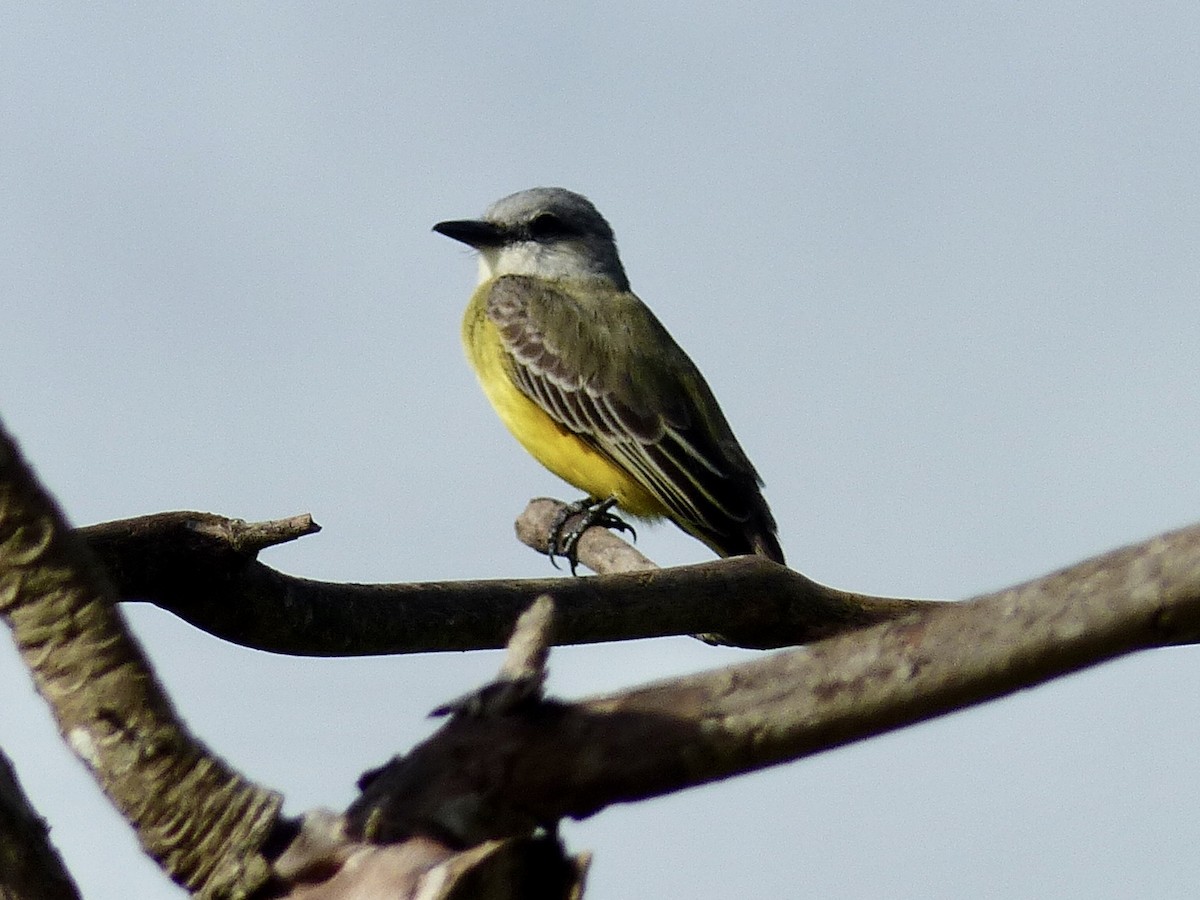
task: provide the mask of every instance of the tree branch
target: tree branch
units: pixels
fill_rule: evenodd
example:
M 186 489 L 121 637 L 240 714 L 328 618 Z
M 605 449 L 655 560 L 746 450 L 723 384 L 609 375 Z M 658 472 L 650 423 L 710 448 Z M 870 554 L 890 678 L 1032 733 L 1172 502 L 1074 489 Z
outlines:
M 431 851 L 406 872 L 430 873 L 468 846 L 532 837 L 564 816 L 585 817 L 613 803 L 646 798 L 792 760 L 999 696 L 1138 649 L 1200 641 L 1200 525 L 1098 557 L 1006 591 L 953 604 L 864 597 L 830 589 L 759 558 L 738 558 L 697 566 L 579 579 L 391 585 L 330 585 L 282 576 L 253 559 L 259 547 L 315 529 L 309 519 L 250 525 L 193 513 L 175 513 L 84 529 L 127 597 L 149 595 L 246 644 L 321 654 L 491 646 L 535 595 L 551 590 L 558 615 L 532 614 L 524 623 L 501 681 L 450 707 L 455 714 L 430 740 L 364 779 L 362 795 L 308 863 L 329 858 L 330 849 L 419 838 Z M 283 850 L 275 796 L 252 789 L 195 745 L 176 723 L 138 651 L 107 604 L 106 586 L 63 528 L 61 518 L 0 431 L 0 607 L 64 732 L 160 859 L 171 858 L 177 878 L 215 893 L 265 878 L 264 840 Z M 762 645 L 802 636 L 811 646 L 723 669 L 570 704 L 541 699 L 542 664 L 551 629 L 565 642 L 648 635 L 717 630 Z
M 739 646 L 762 648 L 800 644 L 902 615 L 922 606 L 920 601 L 872 597 L 829 588 L 759 557 L 740 557 L 697 565 L 599 577 L 437 582 L 383 585 L 337 584 L 288 576 L 254 560 L 255 548 L 237 540 L 238 528 L 276 529 L 277 523 L 251 525 L 205 513 L 175 511 L 78 529 L 108 572 L 123 600 L 150 601 L 205 631 L 243 646 L 293 655 L 343 656 L 502 648 L 519 614 L 540 594 L 552 592 L 558 605 L 557 641 L 570 644 L 716 632 Z M 316 530 L 307 517 L 294 517 L 295 535 Z M 592 528 L 580 542 L 590 547 L 603 529 Z
M 582 534 L 576 546 L 577 561 L 600 575 L 655 570 L 659 568 L 655 563 L 614 532 L 594 524 Z M 518 539 L 534 550 L 549 556 L 551 533 L 567 505 L 553 498 L 534 498 L 515 522 L 515 529 Z M 565 529 L 570 524 L 569 520 L 561 525 Z
M 585 817 L 613 803 L 641 799 L 803 757 L 1003 695 L 1139 649 L 1200 641 L 1200 525 L 1095 558 L 1020 586 L 961 603 L 926 606 L 905 618 L 744 664 L 570 704 L 548 702 L 500 718 L 457 716 L 426 742 L 368 779 L 362 796 L 348 812 L 351 833 L 369 833 L 375 841 L 395 840 L 413 834 L 452 834 L 462 840 L 500 837 L 566 816 Z
M 59 855 L 49 840 L 49 830 L 43 820 L 36 814 L 22 791 L 14 769 L 4 752 L 0 752 L 0 897 L 4 900 L 79 900 L 79 894 Z
M 463 842 L 448 832 L 441 836 L 415 835 L 395 843 L 382 844 L 348 834 L 345 818 L 318 810 L 305 816 L 295 838 L 275 863 L 282 884 L 292 886 L 286 896 L 295 900 L 341 900 L 348 897 L 420 898 L 424 900 L 581 900 L 590 856 L 567 857 L 552 828 L 536 835 L 529 829 L 506 839 Z M 499 718 L 535 706 L 540 699 L 554 623 L 554 603 L 544 595 L 519 617 L 497 680 L 436 711 L 435 715 L 453 711 L 455 716 Z M 487 814 L 486 804 L 472 803 L 455 810 L 441 810 L 466 830 L 472 817 Z
M 205 749 L 180 723 L 139 647 L 123 626 L 110 586 L 87 549 L 67 527 L 58 508 L 38 484 L 11 439 L 0 426 L 0 610 L 41 695 L 48 701 L 64 738 L 134 828 L 145 850 L 179 883 L 207 897 L 244 896 L 268 880 L 271 868 L 259 850 L 276 829 L 281 798 L 248 782 Z

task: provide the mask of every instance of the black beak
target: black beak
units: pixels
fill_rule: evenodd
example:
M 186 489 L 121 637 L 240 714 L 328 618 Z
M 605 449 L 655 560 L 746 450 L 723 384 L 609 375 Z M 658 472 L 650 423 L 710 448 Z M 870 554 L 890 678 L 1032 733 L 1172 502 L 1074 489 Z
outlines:
M 434 231 L 477 249 L 500 246 L 504 243 L 506 238 L 504 230 L 493 223 L 481 220 L 453 220 L 438 223 L 432 227 Z

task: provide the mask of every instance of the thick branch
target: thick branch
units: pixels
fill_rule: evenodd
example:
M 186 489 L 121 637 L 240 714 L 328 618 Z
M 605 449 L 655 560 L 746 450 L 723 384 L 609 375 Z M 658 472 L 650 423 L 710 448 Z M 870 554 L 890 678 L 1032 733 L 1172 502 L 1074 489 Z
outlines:
M 0 609 L 39 691 L 51 707 L 63 736 L 136 831 L 145 849 L 181 884 L 208 897 L 243 896 L 269 878 L 269 864 L 258 851 L 275 827 L 281 798 L 245 781 L 196 741 L 179 722 L 140 648 L 124 628 L 107 580 L 47 494 L 39 486 L 8 435 L 0 427 Z
M 908 613 L 920 602 L 863 596 L 826 587 L 786 568 L 753 556 L 690 566 L 600 577 L 440 582 L 382 585 L 338 584 L 292 577 L 265 566 L 234 539 L 230 520 L 204 513 L 175 512 L 78 529 L 112 577 L 121 599 L 150 601 L 207 632 L 247 647 L 298 655 L 345 656 L 503 647 L 518 615 L 541 593 L 553 593 L 558 607 L 557 641 L 567 644 L 718 632 L 744 647 L 769 647 L 799 644 Z
M 501 840 L 462 840 L 476 818 L 492 819 L 486 802 L 471 802 L 442 809 L 446 822 L 443 835 L 418 834 L 396 843 L 371 843 L 368 835 L 350 836 L 345 818 L 322 811 L 306 814 L 294 839 L 275 863 L 281 883 L 293 886 L 284 896 L 298 900 L 338 900 L 349 896 L 456 900 L 581 900 L 589 860 L 587 854 L 569 860 L 552 830 L 535 835 L 533 827 L 513 828 L 523 833 Z M 455 716 L 496 718 L 537 706 L 554 626 L 554 602 L 544 595 L 519 617 L 497 680 L 434 713 L 453 712 Z
M 645 798 L 799 758 L 990 699 L 1138 649 L 1200 641 L 1200 525 L 1093 559 L 1021 586 L 966 602 L 925 607 L 904 618 L 748 663 L 568 705 L 546 703 L 527 713 L 495 719 L 457 716 L 427 742 L 376 775 L 350 812 L 351 830 L 367 828 L 375 841 L 442 829 L 461 820 L 462 810 L 483 807 L 486 815 L 472 818 L 470 836 L 494 838 L 566 815 L 585 817 L 612 803 Z

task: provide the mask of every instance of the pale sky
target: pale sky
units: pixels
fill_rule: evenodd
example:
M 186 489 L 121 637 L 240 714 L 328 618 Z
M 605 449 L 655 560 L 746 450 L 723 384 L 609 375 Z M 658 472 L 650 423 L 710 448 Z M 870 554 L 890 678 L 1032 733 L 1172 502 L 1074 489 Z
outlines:
M 994 4 L 652 4 L 123 4 L 112 10 L 68 2 L 11 6 L 0 29 L 0 416 L 76 524 L 189 508 L 256 520 L 310 511 L 325 531 L 262 557 L 293 575 L 361 582 L 551 575 L 550 563 L 515 542 L 510 524 L 531 495 L 576 496 L 524 454 L 491 413 L 462 357 L 457 329 L 476 271 L 469 252 L 429 230 L 434 221 L 473 216 L 502 194 L 542 184 L 585 192 L 613 223 L 633 286 L 701 366 L 765 482 L 791 564 L 843 589 L 964 599 L 1200 519 L 1197 347 L 1200 334 L 1200 5 L 1192 3 Z M 1168 897 L 1194 894 L 1200 829 L 1200 650 L 1185 648 L 1144 654 L 912 729 L 723 784 L 605 812 L 564 829 L 570 848 L 596 853 L 588 898 Z M 357 775 L 430 734 L 426 711 L 492 676 L 495 652 L 348 660 L 288 659 L 226 645 L 153 608 L 128 615 L 189 726 L 244 773 L 287 795 L 289 812 L 348 804 Z M 11 648 L 0 648 L 0 741 L 89 900 L 178 898 L 63 746 Z M 555 651 L 550 691 L 573 698 L 752 657 L 682 638 Z M 663 565 L 709 559 L 705 547 L 666 526 L 640 529 L 640 548 Z

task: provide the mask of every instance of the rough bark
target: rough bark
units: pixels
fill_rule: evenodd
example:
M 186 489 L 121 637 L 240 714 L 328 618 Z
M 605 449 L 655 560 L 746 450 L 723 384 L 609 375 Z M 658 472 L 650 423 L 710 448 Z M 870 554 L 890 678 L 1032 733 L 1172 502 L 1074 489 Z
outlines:
M 281 797 L 251 784 L 206 750 L 180 723 L 141 650 L 123 626 L 110 585 L 85 546 L 66 525 L 56 505 L 39 486 L 8 435 L 0 427 L 0 611 L 41 695 L 50 705 L 61 734 L 135 830 L 145 850 L 180 884 L 207 897 L 241 897 L 260 886 L 271 875 L 268 862 L 258 851 L 276 826 Z
M 800 758 L 1003 695 L 1136 650 L 1200 640 L 1200 526 L 1194 526 L 1087 561 L 1020 586 L 965 602 L 926 606 L 900 619 L 739 665 L 570 704 L 546 702 L 504 717 L 457 716 L 431 739 L 369 778 L 359 801 L 350 810 L 351 831 L 384 841 L 431 832 L 466 842 L 497 838 L 566 816 L 585 817 L 615 802 L 638 800 Z
M 329 655 L 498 646 L 535 596 L 551 593 L 556 614 L 543 602 L 524 618 L 500 679 L 442 707 L 450 721 L 412 752 L 363 777 L 362 794 L 347 813 L 297 834 L 278 823 L 278 797 L 247 784 L 190 738 L 175 721 L 137 646 L 124 633 L 105 578 L 0 432 L 0 608 L 64 734 L 134 825 L 150 853 L 178 880 L 210 896 L 241 896 L 270 881 L 275 896 L 340 897 L 334 879 L 368 874 L 403 878 L 415 897 L 508 896 L 521 879 L 510 866 L 543 859 L 559 818 L 588 816 L 613 803 L 643 799 L 792 760 L 996 697 L 1138 649 L 1200 641 L 1200 525 L 1173 532 L 991 595 L 957 603 L 871 598 L 827 588 L 763 559 L 743 558 L 671 570 L 646 570 L 594 578 L 400 585 L 330 585 L 287 577 L 253 559 L 260 548 L 316 529 L 307 517 L 253 525 L 195 513 L 172 513 L 83 530 L 125 598 L 151 598 L 218 635 L 268 649 Z M 543 665 L 549 643 L 702 632 L 723 632 L 753 646 L 807 639 L 809 646 L 721 669 L 568 704 L 542 698 Z M 546 896 L 571 896 L 582 886 L 583 864 L 569 863 L 557 848 L 563 874 Z

